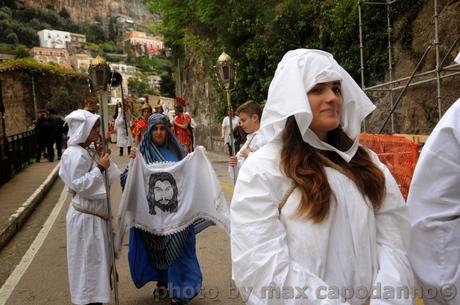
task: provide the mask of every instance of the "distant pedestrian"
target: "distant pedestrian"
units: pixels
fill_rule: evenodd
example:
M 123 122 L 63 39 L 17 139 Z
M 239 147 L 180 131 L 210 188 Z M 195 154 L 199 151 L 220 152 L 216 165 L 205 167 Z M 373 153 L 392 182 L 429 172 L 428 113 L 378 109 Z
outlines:
M 100 116 L 84 110 L 76 110 L 65 117 L 65 121 L 69 128 L 69 134 L 68 147 L 62 156 L 59 174 L 72 196 L 66 218 L 67 230 L 67 254 L 68 270 L 71 298 L 72 304 L 95 304 L 110 303 L 111 299 L 110 276 L 110 265 L 111 249 L 109 248 L 108 235 L 107 219 L 112 216 L 108 214 L 107 190 L 104 175 L 104 171 L 110 183 L 118 179 L 120 173 L 115 163 L 111 161 L 109 153 L 101 153 L 92 147 L 98 147 L 97 143 L 100 138 Z
M 62 147 L 64 128 L 64 120 L 58 115 L 54 109 L 49 109 L 49 115 L 48 117 L 50 121 L 52 128 L 52 132 L 53 142 L 56 147 L 57 154 L 58 156 L 58 160 L 60 160 L 62 155 Z M 54 149 L 53 152 L 52 158 L 54 159 Z
M 34 129 L 37 135 L 37 139 L 38 143 L 37 150 L 36 161 L 39 163 L 43 152 L 46 152 L 46 157 L 50 162 L 54 162 L 53 138 L 54 140 L 52 123 L 48 117 L 48 112 L 44 109 L 39 111 L 39 117 L 35 125 Z
M 142 107 L 141 110 L 142 116 L 141 118 L 134 121 L 132 125 L 132 132 L 134 139 L 136 145 L 139 145 L 141 141 L 142 137 L 148 126 L 148 119 L 152 114 L 152 108 L 148 102 L 145 102 Z
M 83 103 L 84 108 L 83 109 L 92 113 L 96 113 L 97 111 L 97 102 L 95 98 L 91 97 L 84 99 L 84 105 Z
M 174 128 L 174 132 L 179 142 L 183 147 L 185 151 L 189 153 L 193 151 L 192 140 L 192 133 L 190 125 L 191 123 L 191 118 L 189 114 L 184 113 L 184 108 L 186 105 L 186 101 L 180 97 L 176 97 L 175 114 L 172 124 Z
M 223 139 L 224 143 L 228 150 L 229 156 L 231 156 L 237 153 L 239 149 L 239 145 L 237 145 L 236 146 L 237 142 L 234 138 L 235 151 L 233 152 L 232 153 L 232 149 L 231 138 L 230 133 L 235 131 L 235 129 L 239 126 L 240 120 L 239 116 L 235 116 L 234 112 L 233 107 L 230 106 L 227 113 L 228 114 L 223 120 L 221 127 L 221 138 Z M 232 126 L 232 130 L 230 130 L 230 119 L 231 117 Z
M 117 135 L 117 142 L 116 144 L 119 148 L 119 155 L 123 157 L 123 153 L 125 146 L 129 154 L 131 150 L 131 146 L 133 145 L 133 138 L 130 127 L 131 125 L 131 113 L 129 104 L 125 104 L 124 106 L 120 105 L 118 109 L 118 115 L 115 121 L 114 127 L 115 127 Z

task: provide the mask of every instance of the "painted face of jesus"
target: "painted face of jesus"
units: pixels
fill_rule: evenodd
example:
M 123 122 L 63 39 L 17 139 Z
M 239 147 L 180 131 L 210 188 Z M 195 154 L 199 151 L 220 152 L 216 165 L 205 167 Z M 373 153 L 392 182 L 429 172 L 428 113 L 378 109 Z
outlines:
M 165 205 L 169 204 L 172 199 L 174 195 L 174 191 L 172 186 L 170 182 L 166 180 L 160 180 L 155 183 L 154 190 L 154 192 L 155 200 L 159 202 L 163 205 Z

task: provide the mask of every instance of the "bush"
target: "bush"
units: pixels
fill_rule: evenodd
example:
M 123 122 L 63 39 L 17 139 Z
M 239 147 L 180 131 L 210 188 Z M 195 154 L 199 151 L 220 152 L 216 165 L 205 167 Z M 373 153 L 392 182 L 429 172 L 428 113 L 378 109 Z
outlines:
M 6 37 L 6 42 L 10 43 L 11 44 L 16 45 L 18 42 L 19 41 L 17 35 L 14 33 L 13 32 L 9 33 Z

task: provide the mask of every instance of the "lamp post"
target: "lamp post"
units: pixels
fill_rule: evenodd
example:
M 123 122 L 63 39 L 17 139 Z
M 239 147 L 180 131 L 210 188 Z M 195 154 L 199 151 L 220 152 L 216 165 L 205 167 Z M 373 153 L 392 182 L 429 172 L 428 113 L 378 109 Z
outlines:
M 230 56 L 224 52 L 222 52 L 218 59 L 215 67 L 217 74 L 219 80 L 226 92 L 227 100 L 227 110 L 230 114 L 230 109 L 232 109 L 230 94 L 230 89 L 234 86 L 236 65 L 235 64 Z M 229 121 L 230 133 L 231 155 L 233 156 L 236 154 L 233 133 L 233 123 L 231 117 L 229 113 Z M 233 166 L 234 181 L 236 181 L 235 169 Z
M 108 110 L 107 91 L 109 83 L 111 83 L 111 78 L 112 74 L 109 66 L 103 58 L 98 56 L 88 69 L 88 80 L 91 92 L 95 92 L 98 98 L 101 111 L 102 122 L 101 123 L 101 134 L 104 152 L 108 152 L 108 144 L 105 139 L 106 129 L 108 125 Z M 111 209 L 110 190 L 108 182 L 107 171 L 104 171 L 104 176 L 106 191 L 107 206 L 109 217 L 107 221 L 107 231 L 109 244 L 109 248 L 111 251 L 111 257 L 109 258 L 111 262 L 111 274 L 114 294 L 115 304 L 119 305 L 118 292 L 118 279 L 115 260 L 115 254 L 114 241 L 112 231 L 112 224 L 111 220 L 112 214 Z

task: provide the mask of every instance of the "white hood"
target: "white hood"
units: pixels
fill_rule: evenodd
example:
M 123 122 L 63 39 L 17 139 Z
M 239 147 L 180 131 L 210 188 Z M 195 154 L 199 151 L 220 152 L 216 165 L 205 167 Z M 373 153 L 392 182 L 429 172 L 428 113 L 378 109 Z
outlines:
M 269 88 L 267 103 L 263 111 L 260 130 L 267 142 L 271 141 L 279 137 L 285 127 L 287 118 L 294 114 L 304 141 L 317 149 L 335 151 L 348 162 L 353 158 L 358 148 L 362 120 L 375 109 L 374 105 L 352 78 L 334 59 L 332 55 L 324 51 L 308 49 L 297 49 L 286 53 L 279 64 Z M 343 152 L 320 140 L 313 131 L 309 129 L 312 119 L 312 113 L 307 96 L 307 94 L 316 84 L 330 81 L 341 81 L 343 100 L 343 108 L 341 118 L 341 125 L 344 131 L 354 142 L 353 146 L 347 151 Z
M 69 146 L 73 145 L 77 145 L 86 141 L 94 125 L 100 116 L 92 113 L 85 110 L 80 109 L 72 112 L 64 118 L 65 122 L 69 127 L 68 136 L 69 137 L 68 144 Z

